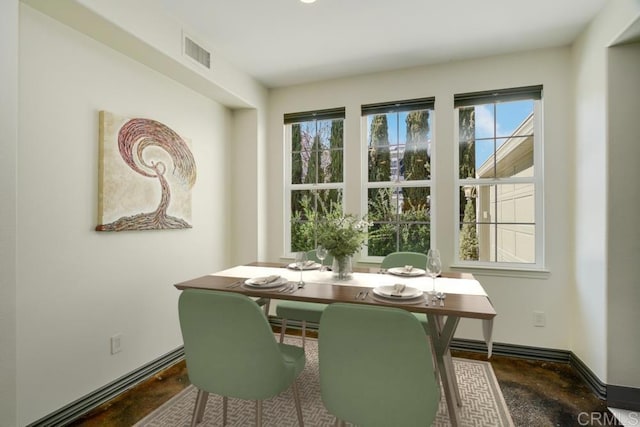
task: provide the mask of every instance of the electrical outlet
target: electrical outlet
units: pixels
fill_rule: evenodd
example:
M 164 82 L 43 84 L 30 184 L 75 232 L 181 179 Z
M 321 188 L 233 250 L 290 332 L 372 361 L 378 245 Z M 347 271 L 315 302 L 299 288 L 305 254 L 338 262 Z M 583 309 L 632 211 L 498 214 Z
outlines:
M 544 327 L 546 324 L 546 317 L 544 312 L 538 311 L 534 311 L 533 314 L 533 325 L 536 327 Z
M 122 336 L 122 334 L 118 333 L 110 338 L 111 350 L 111 355 L 121 352 L 122 348 L 121 346 L 122 344 L 121 340 Z

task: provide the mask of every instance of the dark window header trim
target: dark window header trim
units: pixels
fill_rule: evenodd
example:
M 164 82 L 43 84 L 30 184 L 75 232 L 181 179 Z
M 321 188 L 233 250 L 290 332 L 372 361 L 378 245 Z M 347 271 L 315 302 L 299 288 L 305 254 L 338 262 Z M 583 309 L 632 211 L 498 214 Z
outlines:
M 485 91 L 454 95 L 454 108 L 484 104 L 491 103 L 515 101 L 529 99 L 540 100 L 542 96 L 543 85 L 536 85 L 534 86 L 530 86 L 514 88 L 495 90 Z
M 338 108 L 292 113 L 288 113 L 284 114 L 284 124 L 298 123 L 317 120 L 324 120 L 345 119 L 345 107 L 340 107 L 342 108 Z
M 414 111 L 417 110 L 434 109 L 435 101 L 435 97 L 430 97 L 426 98 L 422 98 L 400 101 L 376 103 L 372 104 L 366 104 L 361 106 L 362 116 L 376 114 L 382 114 L 394 112 Z

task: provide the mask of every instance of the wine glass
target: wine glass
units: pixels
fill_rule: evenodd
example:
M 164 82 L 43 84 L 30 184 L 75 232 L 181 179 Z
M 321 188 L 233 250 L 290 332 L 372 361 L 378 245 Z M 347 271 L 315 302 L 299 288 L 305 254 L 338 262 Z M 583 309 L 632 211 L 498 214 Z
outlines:
M 442 268 L 439 250 L 435 249 L 429 249 L 427 256 L 427 263 L 426 267 L 429 274 L 432 278 L 433 284 L 433 288 L 430 294 L 435 297 L 436 293 L 435 281 L 437 276 L 441 273 Z
M 298 283 L 298 287 L 303 287 L 305 284 L 302 276 L 304 268 L 307 262 L 307 253 L 303 251 L 301 252 L 297 252 L 296 255 L 295 259 L 295 263 L 297 267 L 300 271 L 300 279 Z
M 324 260 L 327 257 L 328 251 L 326 248 L 321 245 L 318 245 L 316 249 L 316 255 L 319 260 L 320 260 L 321 266 L 319 271 L 325 271 Z

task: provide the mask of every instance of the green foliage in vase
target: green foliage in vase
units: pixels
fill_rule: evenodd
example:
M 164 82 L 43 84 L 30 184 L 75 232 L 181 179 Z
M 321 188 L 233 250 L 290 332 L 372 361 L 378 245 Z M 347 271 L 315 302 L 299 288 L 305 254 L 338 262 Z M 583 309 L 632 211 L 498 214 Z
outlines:
M 324 216 L 317 221 L 317 243 L 325 247 L 334 258 L 341 258 L 345 256 L 352 256 L 363 247 L 368 235 L 368 222 L 352 214 L 343 214 L 340 209 L 334 207 Z

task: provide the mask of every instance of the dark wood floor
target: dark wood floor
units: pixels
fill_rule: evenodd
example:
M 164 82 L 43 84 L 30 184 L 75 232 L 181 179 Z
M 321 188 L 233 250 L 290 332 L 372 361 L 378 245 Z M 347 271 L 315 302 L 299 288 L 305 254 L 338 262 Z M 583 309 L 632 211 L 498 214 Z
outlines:
M 580 413 L 607 413 L 606 402 L 596 397 L 569 364 L 563 363 L 529 360 L 495 355 L 489 360 L 493 368 L 516 426 L 537 427 L 556 426 L 584 426 L 585 415 L 578 419 Z M 189 384 L 185 363 L 182 361 L 163 371 L 96 409 L 70 425 L 75 426 L 130 426 L 142 418 L 183 389 Z M 453 352 L 453 356 L 483 360 L 487 360 L 486 354 L 467 352 Z

